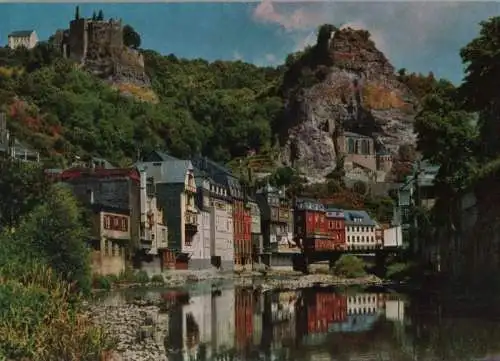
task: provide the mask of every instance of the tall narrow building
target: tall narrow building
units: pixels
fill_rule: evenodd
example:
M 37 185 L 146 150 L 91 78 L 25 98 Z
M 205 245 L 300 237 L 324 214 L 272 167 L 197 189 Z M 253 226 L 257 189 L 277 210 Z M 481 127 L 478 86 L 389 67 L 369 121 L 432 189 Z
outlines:
M 251 222 L 250 207 L 247 202 L 247 198 L 239 180 L 233 175 L 229 169 L 205 157 L 199 156 L 192 159 L 194 166 L 198 169 L 207 173 L 213 179 L 217 182 L 224 185 L 227 189 L 232 201 L 234 258 L 235 268 L 239 269 L 246 268 L 248 269 L 252 267 L 252 255 Z
M 148 177 L 152 177 L 156 186 L 158 206 L 166 210 L 163 215 L 164 221 L 168 228 L 169 232 L 168 248 L 162 253 L 162 261 L 165 268 L 185 269 L 189 268 L 190 251 L 193 247 L 194 237 L 198 230 L 198 220 L 199 212 L 195 203 L 195 199 L 197 191 L 194 174 L 194 168 L 190 160 L 180 160 L 162 152 L 154 151 L 145 157 L 143 162 L 138 163 L 137 166 L 144 170 Z

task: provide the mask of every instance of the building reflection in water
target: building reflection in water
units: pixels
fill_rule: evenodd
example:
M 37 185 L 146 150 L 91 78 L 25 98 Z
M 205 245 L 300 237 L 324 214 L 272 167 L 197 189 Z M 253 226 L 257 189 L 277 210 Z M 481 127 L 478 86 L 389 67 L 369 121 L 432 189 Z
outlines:
M 165 342 L 167 347 L 169 361 L 180 361 L 219 359 L 223 360 L 236 354 L 243 358 L 262 359 L 276 359 L 277 354 L 282 359 L 292 359 L 305 348 L 326 343 L 329 334 L 350 334 L 368 332 L 380 319 L 395 322 L 403 322 L 405 305 L 399 298 L 377 293 L 342 294 L 327 290 L 314 290 L 310 289 L 275 292 L 261 292 L 248 288 L 214 290 L 210 293 L 193 294 L 171 291 L 163 294 L 163 299 L 169 304 L 168 319 L 168 335 Z

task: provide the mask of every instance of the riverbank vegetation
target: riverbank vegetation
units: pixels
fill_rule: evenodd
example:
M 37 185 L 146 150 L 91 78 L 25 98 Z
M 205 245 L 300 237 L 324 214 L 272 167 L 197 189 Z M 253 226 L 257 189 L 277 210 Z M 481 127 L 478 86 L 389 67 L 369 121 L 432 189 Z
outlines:
M 97 360 L 103 351 L 111 347 L 112 343 L 104 331 L 95 325 L 86 317 L 82 304 L 83 297 L 89 294 L 91 285 L 90 262 L 86 241 L 88 235 L 83 214 L 70 192 L 63 186 L 48 183 L 40 166 L 9 160 L 0 160 L 0 187 L 3 197 L 2 201 L 0 245 L 0 333 L 0 359 L 47 360 Z
M 471 231 L 464 227 L 462 215 L 462 197 L 467 193 L 475 193 L 478 200 L 478 218 L 482 225 L 477 231 L 489 233 L 483 237 L 476 233 L 473 239 L 494 239 L 494 228 L 499 216 L 496 206 L 500 171 L 500 92 L 495 84 L 500 68 L 497 59 L 499 51 L 496 45 L 500 39 L 500 17 L 493 17 L 481 23 L 478 36 L 462 48 L 460 54 L 465 68 L 464 81 L 457 87 L 445 81 L 440 81 L 422 100 L 422 108 L 415 121 L 415 130 L 418 135 L 417 148 L 427 160 L 440 166 L 435 182 L 435 204 L 431 212 L 427 214 L 428 222 L 420 222 L 418 231 L 422 233 L 418 238 L 422 240 L 419 251 L 427 251 L 432 248 L 439 250 L 442 255 L 440 262 L 446 270 L 454 270 L 469 278 L 471 269 L 464 265 L 463 253 L 469 253 L 468 262 L 472 264 L 478 263 L 478 269 L 499 264 L 492 257 L 490 265 L 483 261 L 473 260 L 478 254 L 472 240 L 468 246 L 471 252 L 465 251 L 462 237 Z M 493 246 L 484 245 L 485 249 Z

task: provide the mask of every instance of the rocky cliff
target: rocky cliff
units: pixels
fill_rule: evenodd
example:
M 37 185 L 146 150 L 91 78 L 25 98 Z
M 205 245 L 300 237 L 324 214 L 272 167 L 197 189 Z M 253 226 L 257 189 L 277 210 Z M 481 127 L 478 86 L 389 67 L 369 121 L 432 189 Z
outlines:
M 392 153 L 396 153 L 400 145 L 415 142 L 413 131 L 413 122 L 416 111 L 416 99 L 408 88 L 397 80 L 394 69 L 382 52 L 378 50 L 367 31 L 348 28 L 337 29 L 332 26 L 323 26 L 319 33 L 317 44 L 303 53 L 288 61 L 282 89 L 285 97 L 285 142 L 282 152 L 282 160 L 285 164 L 297 166 L 308 174 L 313 174 L 321 177 L 332 171 L 336 163 L 336 157 L 343 152 L 337 141 L 342 129 L 370 136 L 376 140 L 377 148 L 383 148 Z

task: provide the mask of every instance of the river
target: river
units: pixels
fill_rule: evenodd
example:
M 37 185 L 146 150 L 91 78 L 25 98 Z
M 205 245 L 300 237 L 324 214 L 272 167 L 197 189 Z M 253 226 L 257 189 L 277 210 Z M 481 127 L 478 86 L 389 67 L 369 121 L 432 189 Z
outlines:
M 309 288 L 287 291 L 261 291 L 257 289 L 234 287 L 228 284 L 215 287 L 208 284 L 186 288 L 147 290 L 128 290 L 106 296 L 102 302 L 111 303 L 140 298 L 154 300 L 162 306 L 159 321 L 164 329 L 164 343 L 168 361 L 243 360 L 390 360 L 398 361 L 415 360 L 421 361 L 500 360 L 500 308 L 496 299 L 443 297 L 436 294 L 415 295 L 411 296 L 380 288 L 361 289 Z

